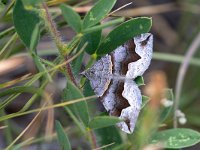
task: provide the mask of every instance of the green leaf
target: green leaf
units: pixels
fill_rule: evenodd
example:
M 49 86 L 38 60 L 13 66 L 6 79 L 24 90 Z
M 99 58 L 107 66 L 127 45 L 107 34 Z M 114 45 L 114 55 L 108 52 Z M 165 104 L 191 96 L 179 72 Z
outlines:
M 115 25 L 121 23 L 126 19 L 122 17 L 120 18 L 119 18 L 112 20 L 108 22 L 106 22 L 102 24 L 91 27 L 84 30 L 82 32 L 85 34 L 93 32 L 104 29 L 105 28 Z
M 151 142 L 153 144 L 161 143 L 164 144 L 164 148 L 175 148 L 173 149 L 183 148 L 187 147 L 192 146 L 200 142 L 200 133 L 191 129 L 183 128 L 179 128 L 175 129 L 170 129 L 158 132 L 155 134 Z
M 149 97 L 142 95 L 142 104 L 141 108 L 145 108 L 143 107 L 150 101 L 149 98 Z
M 13 20 L 16 31 L 18 34 L 23 43 L 29 48 L 30 48 L 31 39 L 33 31 L 35 27 L 40 21 L 38 14 L 34 11 L 27 10 L 25 9 L 21 0 L 17 0 L 14 7 L 13 12 Z
M 152 22 L 151 18 L 144 17 L 140 17 L 138 18 L 132 19 L 128 21 L 123 23 L 111 31 L 108 35 L 103 41 L 97 51 L 98 56 L 99 55 L 103 55 L 108 53 L 112 51 L 119 46 L 123 44 L 127 41 L 136 36 L 143 33 L 149 32 L 150 28 L 152 24 Z
M 84 35 L 81 40 L 79 47 L 79 50 L 87 41 L 87 45 L 85 49 L 86 52 L 91 55 L 94 54 L 97 49 L 101 39 L 101 30 L 97 30 L 99 31 L 92 32 Z
M 103 150 L 109 150 L 113 149 L 122 144 L 122 139 L 118 129 L 114 126 L 109 126 L 111 127 L 100 128 L 102 129 L 96 129 L 95 132 L 97 142 L 100 147 L 103 146 L 111 144 L 113 144 L 107 147 L 103 148 Z
M 75 76 L 77 77 L 79 75 L 83 60 L 84 54 L 85 53 L 81 53 L 77 58 L 73 60 L 71 64 L 72 64 L 72 68 Z
M 87 125 L 88 127 L 89 117 L 88 109 L 86 101 L 82 101 L 77 103 L 76 103 L 71 106 L 73 107 L 69 107 L 72 111 L 74 113 L 78 116 L 79 116 L 82 121 L 86 127 Z M 65 101 L 76 99 L 82 98 L 85 96 L 83 96 L 81 91 L 69 80 L 67 81 L 67 85 L 63 92 L 63 97 Z
M 73 8 L 70 7 L 70 6 L 62 4 L 60 7 L 61 11 L 62 9 L 62 14 L 65 20 L 69 25 L 69 26 L 73 28 L 73 30 L 77 32 L 77 33 L 81 32 L 82 26 L 81 18 L 80 18 L 79 14 L 74 11 Z
M 165 121 L 169 115 L 172 110 L 173 106 L 174 105 L 172 105 L 168 107 L 164 107 L 163 105 L 163 108 L 161 112 L 160 113 L 160 121 L 161 123 Z M 172 89 L 167 89 L 166 88 L 165 93 L 166 100 L 169 100 L 173 102 L 174 100 L 173 92 Z
M 43 0 L 22 0 L 23 4 L 26 5 L 32 5 L 32 6 L 36 5 L 40 3 L 42 3 Z
M 41 61 L 40 57 L 37 55 L 36 48 L 40 38 L 40 31 L 39 24 L 36 24 L 31 37 L 30 50 L 32 57 L 36 66 L 40 73 L 41 72 L 45 72 L 47 73 L 43 74 L 43 76 L 42 80 L 49 79 L 49 81 L 52 81 L 50 74 L 49 75 L 48 71 L 45 66 Z
M 108 116 L 100 116 L 93 118 L 89 123 L 89 127 L 92 129 L 104 128 L 105 127 L 115 125 L 115 124 L 120 122 L 123 121 L 118 118 L 119 117 Z
M 15 86 L 17 87 L 13 87 L 0 92 L 0 98 L 5 96 L 18 93 L 23 93 L 25 92 L 28 93 L 26 92 L 31 93 L 36 93 L 40 95 L 42 95 L 43 92 L 41 92 L 43 91 L 39 89 L 32 86 Z
M 144 80 L 142 76 L 139 76 L 135 78 L 135 81 L 138 86 L 145 85 L 144 82 Z
M 17 87 L 13 87 L 0 92 L 0 98 L 6 96 L 12 96 L 12 94 L 25 93 L 25 92 L 27 93 L 31 93 L 36 94 L 36 93 L 41 96 L 42 96 L 43 92 L 41 89 L 36 88 L 32 86 L 15 86 Z M 8 98 L 8 99 L 5 100 L 0 103 L 0 110 L 6 107 L 13 99 Z
M 116 2 L 116 0 L 99 0 L 86 15 L 84 18 L 83 23 L 83 27 L 84 29 L 92 26 L 100 22 L 110 11 Z
M 68 138 L 64 131 L 64 130 L 60 122 L 58 121 L 57 120 L 55 126 L 56 130 L 58 139 L 62 150 L 71 150 L 71 146 Z
M 33 32 L 31 36 L 30 49 L 30 50 L 32 53 L 36 53 L 36 48 L 40 38 L 40 31 L 39 24 L 36 24 L 34 28 Z

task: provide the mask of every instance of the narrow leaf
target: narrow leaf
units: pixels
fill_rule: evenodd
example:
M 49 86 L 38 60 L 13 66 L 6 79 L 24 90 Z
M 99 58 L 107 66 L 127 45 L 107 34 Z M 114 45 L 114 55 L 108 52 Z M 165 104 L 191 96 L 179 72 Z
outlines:
M 30 93 L 36 93 L 42 95 L 42 90 L 36 88 L 32 86 L 15 86 L 17 87 L 13 87 L 0 92 L 0 98 L 8 95 L 14 94 L 27 92 Z
M 110 11 L 116 2 L 116 0 L 99 0 L 94 6 L 86 15 L 84 18 L 83 23 L 83 27 L 84 29 L 92 26 L 100 22 Z
M 119 46 L 123 44 L 127 41 L 136 36 L 143 33 L 149 32 L 150 28 L 152 24 L 152 22 L 151 18 L 144 17 L 140 17 L 138 18 L 132 19 L 128 21 L 123 23 L 111 31 L 108 35 L 103 41 L 97 51 L 98 56 L 99 55 L 103 55 L 108 53 L 112 51 Z
M 36 24 L 34 28 L 33 32 L 31 36 L 30 49 L 30 50 L 32 53 L 36 53 L 36 48 L 40 38 L 40 31 L 39 24 Z
M 118 117 L 106 116 L 100 116 L 93 118 L 89 123 L 89 127 L 93 129 L 103 128 L 106 127 L 114 125 L 117 123 L 121 122 L 122 120 L 121 121 Z
M 88 109 L 86 101 L 83 101 L 76 103 L 71 106 L 73 107 L 69 107 L 72 111 L 74 113 L 81 119 L 85 126 L 87 126 L 89 121 L 89 116 Z M 63 97 L 65 101 L 71 100 L 74 99 L 82 98 L 85 96 L 83 96 L 81 91 L 69 80 L 67 81 L 67 85 L 63 92 Z
M 156 133 L 151 142 L 153 144 L 160 143 L 164 144 L 164 148 L 175 148 L 177 149 L 192 146 L 200 142 L 200 133 L 191 129 L 183 128 L 179 128 L 175 129 L 171 129 L 162 131 Z
M 71 28 L 72 26 L 72 29 L 78 33 L 81 32 L 82 24 L 81 19 L 78 13 L 75 12 L 70 6 L 62 4 L 60 7 L 62 11 L 62 14 L 65 20 L 69 25 Z
M 144 108 L 146 104 L 150 101 L 149 98 L 149 97 L 142 95 L 142 104 L 141 108 Z
M 46 72 L 43 76 L 42 80 L 49 79 L 51 81 L 52 81 L 51 77 L 48 72 L 45 66 L 41 61 L 40 57 L 37 55 L 36 48 L 40 38 L 40 31 L 39 24 L 36 24 L 31 37 L 30 50 L 32 57 L 36 66 L 40 73 L 41 72 Z
M 64 130 L 60 122 L 58 121 L 57 120 L 55 126 L 56 128 L 57 136 L 62 150 L 71 150 L 71 146 L 68 138 L 64 131 Z
M 27 10 L 25 9 L 23 4 L 21 0 L 17 0 L 14 7 L 13 12 L 13 20 L 15 29 L 23 43 L 29 48 L 30 48 L 31 38 L 33 31 L 36 25 L 37 24 L 38 24 L 40 20 L 38 15 L 35 11 Z

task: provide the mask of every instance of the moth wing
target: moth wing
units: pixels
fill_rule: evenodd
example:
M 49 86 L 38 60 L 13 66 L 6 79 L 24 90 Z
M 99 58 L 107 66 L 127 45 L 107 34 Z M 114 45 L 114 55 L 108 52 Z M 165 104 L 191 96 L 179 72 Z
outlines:
M 128 70 L 125 77 L 134 79 L 139 76 L 142 76 L 143 74 L 148 68 L 150 64 L 152 58 L 153 52 L 153 35 L 150 33 L 145 33 L 138 36 L 134 37 L 135 48 L 135 52 L 142 58 L 134 62 L 129 63 L 128 66 Z
M 118 123 L 118 125 L 121 129 L 122 130 L 127 133 L 132 133 L 134 130 L 137 120 L 139 113 L 141 109 L 142 100 L 142 96 L 140 90 L 137 85 L 133 80 L 126 80 L 124 84 L 124 91 L 122 92 L 122 96 L 129 102 L 130 106 L 126 108 L 121 111 L 121 114 L 119 118 L 125 120 L 122 122 Z
M 90 68 L 82 73 L 80 73 L 84 75 L 90 80 L 90 84 L 95 93 L 98 97 L 102 96 L 107 89 L 110 83 L 112 72 L 112 64 L 111 57 L 110 55 L 106 55 L 99 60 Z

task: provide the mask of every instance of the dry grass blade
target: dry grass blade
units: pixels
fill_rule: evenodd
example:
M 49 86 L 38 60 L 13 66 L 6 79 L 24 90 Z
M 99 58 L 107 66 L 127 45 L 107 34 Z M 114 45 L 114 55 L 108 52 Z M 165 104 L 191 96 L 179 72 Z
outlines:
M 119 11 L 128 6 L 132 4 L 132 2 L 128 3 L 122 6 L 110 13 L 107 15 L 109 16 Z
M 52 6 L 60 4 L 64 2 L 67 2 L 69 0 L 50 0 L 52 1 L 48 1 L 47 4 L 48 6 Z
M 5 150 L 10 150 L 15 143 L 22 137 L 25 133 L 32 125 L 35 121 L 35 119 L 36 121 L 38 117 L 39 117 L 42 110 L 40 110 L 30 123 L 28 125 L 16 138 L 17 139 L 13 140 L 13 142 L 6 147 Z
M 92 149 L 95 150 L 100 150 L 108 147 L 114 145 L 112 144 L 116 144 L 114 142 L 109 144 L 108 144 L 98 148 Z
M 28 111 L 19 113 L 15 113 L 4 116 L 0 118 L 0 121 L 6 120 L 12 118 L 24 115 L 33 113 L 41 111 L 50 109 L 55 108 L 61 107 L 69 105 L 83 101 L 91 99 L 98 97 L 94 95 L 92 96 L 90 96 L 82 98 L 69 101 L 61 103 L 55 104 L 51 106 L 42 107 L 42 108 L 35 109 Z
M 5 88 L 9 87 L 18 83 L 22 81 L 27 80 L 27 77 L 28 79 L 31 75 L 31 73 L 29 73 L 21 77 L 7 82 L 3 84 L 0 84 L 0 87 Z
M 47 112 L 47 118 L 45 130 L 45 137 L 47 137 L 47 136 L 52 134 L 53 133 L 54 123 L 54 109 L 48 109 Z M 47 105 L 49 106 L 53 106 L 53 102 L 51 99 L 46 102 L 48 102 Z M 51 140 L 50 138 L 49 140 Z
M 3 129 L 7 128 L 9 126 L 0 126 L 0 130 Z
M 36 76 L 40 76 L 46 73 L 47 72 L 39 72 L 39 73 L 32 75 L 30 75 L 28 74 L 18 79 L 4 83 L 0 84 L 0 86 L 2 85 L 6 87 L 9 86 L 14 85 L 12 84 L 16 84 L 22 81 L 30 79 Z M 87 43 L 86 43 L 81 50 L 69 59 L 66 61 L 60 64 L 59 64 L 52 68 L 47 71 L 49 73 L 58 69 L 61 67 L 62 67 L 71 62 L 79 56 L 84 50 L 84 47 L 85 49 Z
M 173 11 L 177 10 L 177 6 L 176 8 L 175 3 L 166 3 L 168 4 L 163 4 L 152 6 L 146 6 L 138 8 L 123 10 L 115 13 L 115 15 L 119 16 L 123 16 L 130 17 L 134 16 L 149 15 L 157 14 L 166 12 Z

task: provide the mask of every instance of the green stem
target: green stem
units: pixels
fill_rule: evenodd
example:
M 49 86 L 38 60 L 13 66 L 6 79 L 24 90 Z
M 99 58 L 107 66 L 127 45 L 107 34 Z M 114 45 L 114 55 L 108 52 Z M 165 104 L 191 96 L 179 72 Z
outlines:
M 42 11 L 41 15 L 45 22 L 45 24 L 48 28 L 49 31 L 52 37 L 55 41 L 57 47 L 61 55 L 61 56 L 65 56 L 63 55 L 65 52 L 66 44 L 63 43 L 60 35 L 56 27 L 56 25 L 52 19 L 51 15 L 49 13 L 47 5 L 44 3 L 42 3 L 42 9 L 43 7 L 44 11 Z
M 47 5 L 44 3 L 42 3 L 42 7 L 44 10 L 44 12 L 42 14 L 43 20 L 44 18 L 45 23 L 48 28 L 51 35 L 55 41 L 57 47 L 59 51 L 61 56 L 64 60 L 68 60 L 69 58 L 68 53 L 69 55 L 70 50 L 69 50 L 67 45 L 64 43 L 63 43 L 60 35 L 56 27 L 56 25 L 53 21 L 50 14 L 49 14 Z M 74 77 L 71 66 L 69 63 L 66 66 L 67 75 L 68 75 L 70 79 L 74 84 L 75 85 L 78 87 L 78 86 Z

